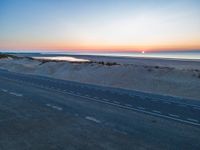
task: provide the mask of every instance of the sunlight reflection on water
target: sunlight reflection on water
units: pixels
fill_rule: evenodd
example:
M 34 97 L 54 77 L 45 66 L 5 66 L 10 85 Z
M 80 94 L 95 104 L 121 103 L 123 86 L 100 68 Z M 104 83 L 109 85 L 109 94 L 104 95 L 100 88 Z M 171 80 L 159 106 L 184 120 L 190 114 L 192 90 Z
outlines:
M 52 60 L 61 61 L 76 62 L 90 62 L 90 60 L 86 59 L 82 59 L 73 57 L 65 56 L 48 56 L 50 57 L 46 56 L 47 57 L 32 57 L 36 59 Z

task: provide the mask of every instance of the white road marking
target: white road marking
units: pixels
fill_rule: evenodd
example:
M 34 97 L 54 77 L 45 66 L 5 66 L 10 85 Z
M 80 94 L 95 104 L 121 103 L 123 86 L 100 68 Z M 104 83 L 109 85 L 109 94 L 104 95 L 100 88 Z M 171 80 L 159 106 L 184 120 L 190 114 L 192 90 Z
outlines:
M 51 104 L 46 104 L 46 106 L 51 107 Z
M 198 123 L 199 121 L 195 119 L 189 118 L 187 118 L 187 120 Z
M 61 107 L 55 106 L 53 106 L 51 107 L 60 111 L 63 110 Z
M 168 115 L 174 117 L 178 118 L 179 116 L 174 114 L 170 114 Z
M 193 107 L 193 109 L 198 110 L 200 110 L 200 108 L 196 107 Z
M 138 109 L 145 110 L 145 108 L 143 107 L 137 107 Z
M 105 101 L 109 101 L 109 100 L 104 98 L 103 100 Z
M 113 101 L 114 103 L 119 104 L 121 103 L 117 101 Z
M 156 110 L 153 110 L 153 112 L 160 114 L 161 114 L 161 112 Z
M 101 121 L 96 119 L 96 118 L 90 116 L 86 116 L 85 119 L 98 123 L 101 123 Z
M 19 93 L 13 92 L 9 92 L 9 91 L 5 89 L 1 89 L 1 91 L 8 93 L 15 96 L 22 97 L 24 95 Z
M 177 118 L 168 116 L 168 115 L 157 114 L 152 112 L 147 111 L 135 108 L 131 108 L 126 106 L 116 104 L 109 102 L 107 102 L 95 99 L 81 95 L 79 95 L 73 94 L 69 92 L 64 92 L 70 95 L 76 96 L 84 98 L 91 100 L 92 100 L 103 103 L 109 104 L 111 105 L 121 107 L 119 108 L 124 108 L 139 112 L 140 112 L 151 115 L 161 117 L 170 119 L 181 122 L 193 125 L 200 126 L 200 123 L 192 122 L 190 121 Z M 199 105 L 190 104 L 186 104 L 188 106 L 198 107 L 197 108 L 198 110 L 199 106 Z M 185 103 L 176 102 L 176 104 L 185 104 Z M 170 101 L 167 103 L 171 104 Z M 6 78 L 10 80 L 12 79 L 8 78 Z M 163 100 L 159 100 L 162 101 L 163 103 Z M 16 81 L 18 80 L 13 80 Z M 35 85 L 37 85 L 36 83 Z M 135 96 L 134 94 L 133 96 Z
M 9 94 L 19 97 L 22 97 L 24 95 L 22 94 L 13 92 L 9 92 Z
M 62 108 L 61 107 L 49 104 L 46 104 L 46 106 L 50 107 L 57 110 L 62 111 L 64 109 Z
M 4 89 L 0 89 L 4 92 L 8 92 L 8 90 Z

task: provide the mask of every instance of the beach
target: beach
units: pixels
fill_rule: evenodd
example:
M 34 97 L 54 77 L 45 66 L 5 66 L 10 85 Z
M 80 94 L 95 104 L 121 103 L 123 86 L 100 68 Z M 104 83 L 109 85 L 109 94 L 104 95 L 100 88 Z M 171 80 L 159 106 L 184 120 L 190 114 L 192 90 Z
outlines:
M 25 57 L 15 58 L 9 57 L 0 59 L 0 68 L 5 69 L 9 71 L 21 73 L 32 74 L 50 77 L 60 79 L 73 81 L 98 85 L 110 87 L 115 87 L 125 89 L 141 91 L 145 92 L 171 96 L 183 98 L 187 98 L 199 100 L 200 98 L 200 61 L 196 60 L 180 60 L 170 59 L 148 58 L 112 57 L 100 56 L 84 56 L 69 56 L 79 59 L 91 60 L 89 61 L 79 62 L 57 61 L 53 60 L 37 59 Z

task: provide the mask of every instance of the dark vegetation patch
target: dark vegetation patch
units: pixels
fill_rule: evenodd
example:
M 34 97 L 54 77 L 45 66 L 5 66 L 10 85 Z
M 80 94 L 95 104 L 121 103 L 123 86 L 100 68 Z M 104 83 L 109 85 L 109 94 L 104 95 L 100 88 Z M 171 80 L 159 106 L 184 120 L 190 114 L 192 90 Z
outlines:
M 191 69 L 191 71 L 196 73 L 200 73 L 200 70 L 196 69 Z
M 39 59 L 35 59 L 31 58 L 34 60 L 37 60 L 41 62 L 39 65 L 42 65 L 49 62 L 57 62 L 55 63 L 60 62 L 67 62 L 73 64 L 91 64 L 91 65 L 95 64 L 99 64 L 104 66 L 108 66 L 121 65 L 115 62 L 107 62 L 101 61 L 99 62 L 95 61 L 91 61 L 81 62 L 83 61 L 77 62 L 79 61 L 75 62 L 72 62 L 60 60 L 49 60 Z
M 0 53 L 0 59 L 7 58 L 18 58 L 18 57 L 13 55 Z
M 38 65 L 42 65 L 49 62 L 58 62 L 54 60 L 50 60 L 38 59 L 34 59 L 40 61 L 40 64 Z M 59 60 L 59 62 L 60 62 L 60 61 Z
M 196 69 L 191 69 L 188 71 L 192 72 L 192 76 L 195 77 L 199 78 L 200 80 L 200 70 Z
M 161 70 L 170 71 L 174 69 L 175 68 L 170 67 L 158 66 L 150 66 L 144 65 L 146 66 L 142 66 L 147 69 L 148 72 L 151 72 L 157 70 Z
M 148 68 L 147 71 L 149 72 L 154 71 L 150 68 Z
M 38 59 L 33 59 L 33 58 L 31 59 L 36 60 L 42 62 L 38 65 L 42 65 L 46 63 L 53 62 L 57 63 L 61 62 L 65 62 L 73 64 L 89 64 L 92 62 L 72 62 L 61 60 L 52 60 Z
M 120 65 L 118 63 L 114 62 L 107 62 L 102 61 L 98 62 L 92 62 L 95 63 L 102 65 L 107 66 Z

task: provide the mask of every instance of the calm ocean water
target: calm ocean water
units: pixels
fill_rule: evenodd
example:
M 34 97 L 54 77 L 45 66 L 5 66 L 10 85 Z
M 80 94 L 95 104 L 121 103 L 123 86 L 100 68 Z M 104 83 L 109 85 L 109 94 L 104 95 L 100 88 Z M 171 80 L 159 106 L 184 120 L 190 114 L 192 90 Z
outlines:
M 72 55 L 88 55 L 105 56 L 109 56 L 126 57 L 134 57 L 151 58 L 158 58 L 175 59 L 183 59 L 196 60 L 200 60 L 200 50 L 198 51 L 189 51 L 171 52 L 142 52 L 144 53 L 140 52 L 122 53 L 93 53 L 89 52 L 89 53 L 68 52 L 62 53 L 64 52 L 48 53 L 42 53 L 45 55 L 57 56 Z

